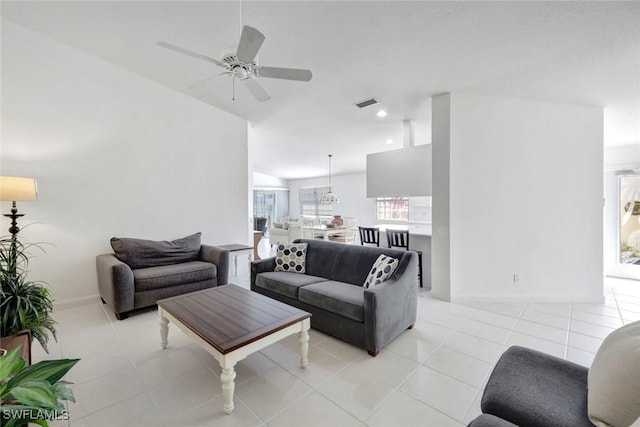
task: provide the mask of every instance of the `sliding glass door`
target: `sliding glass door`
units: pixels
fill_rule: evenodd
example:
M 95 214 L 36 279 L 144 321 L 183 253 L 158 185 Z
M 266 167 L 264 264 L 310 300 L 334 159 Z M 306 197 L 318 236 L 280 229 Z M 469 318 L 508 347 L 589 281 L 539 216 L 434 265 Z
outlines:
M 640 175 L 634 174 L 632 175 L 623 175 L 619 177 L 619 192 L 620 196 L 619 213 L 619 262 L 625 265 L 634 266 L 640 269 Z
M 636 171 L 619 171 L 608 179 L 609 197 L 615 195 L 615 204 L 605 212 L 611 216 L 608 222 L 610 226 L 611 243 L 608 250 L 615 251 L 615 258 L 610 258 L 612 262 L 608 263 L 607 274 L 613 276 L 640 280 L 640 173 Z M 613 190 L 615 185 L 615 194 Z

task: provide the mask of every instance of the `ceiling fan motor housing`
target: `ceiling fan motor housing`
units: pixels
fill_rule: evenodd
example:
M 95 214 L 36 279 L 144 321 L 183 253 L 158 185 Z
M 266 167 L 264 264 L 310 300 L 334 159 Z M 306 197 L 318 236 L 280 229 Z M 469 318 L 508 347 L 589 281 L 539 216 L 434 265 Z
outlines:
M 257 56 L 251 63 L 247 64 L 240 61 L 237 57 L 235 48 L 227 48 L 222 53 L 222 61 L 227 67 L 232 77 L 242 80 L 255 76 L 256 74 L 255 70 L 257 66 Z

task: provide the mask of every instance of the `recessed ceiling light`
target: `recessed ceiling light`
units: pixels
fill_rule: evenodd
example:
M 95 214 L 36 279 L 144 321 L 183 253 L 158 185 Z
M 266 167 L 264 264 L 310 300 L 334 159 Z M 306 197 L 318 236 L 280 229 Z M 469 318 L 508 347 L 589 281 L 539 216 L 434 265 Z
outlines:
M 394 144 L 394 141 L 392 139 L 388 139 L 384 142 L 388 145 L 390 145 Z
M 387 112 L 384 110 L 380 110 L 375 114 L 379 117 L 385 117 L 387 116 Z

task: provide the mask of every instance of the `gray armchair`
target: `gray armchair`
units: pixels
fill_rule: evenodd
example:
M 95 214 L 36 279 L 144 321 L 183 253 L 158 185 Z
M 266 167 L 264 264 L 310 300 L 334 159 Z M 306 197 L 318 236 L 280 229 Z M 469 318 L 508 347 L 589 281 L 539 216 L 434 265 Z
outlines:
M 531 427 L 586 427 L 603 426 L 624 427 L 640 425 L 640 321 L 625 325 L 609 334 L 600 347 L 590 368 L 585 367 L 544 353 L 514 345 L 502 354 L 490 376 L 483 394 L 481 404 L 482 414 L 470 423 L 468 427 L 506 427 L 510 426 Z
M 97 255 L 96 262 L 99 293 L 103 303 L 110 307 L 118 320 L 126 319 L 133 310 L 154 305 L 158 300 L 228 283 L 229 263 L 229 251 L 218 247 L 200 244 L 200 232 L 191 236 L 169 242 L 163 242 L 135 239 L 110 239 L 115 253 Z

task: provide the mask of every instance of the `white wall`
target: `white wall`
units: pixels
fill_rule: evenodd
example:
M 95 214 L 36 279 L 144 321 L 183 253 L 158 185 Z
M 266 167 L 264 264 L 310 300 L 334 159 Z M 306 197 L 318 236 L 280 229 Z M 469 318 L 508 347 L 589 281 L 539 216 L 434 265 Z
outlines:
M 288 188 L 289 184 L 287 180 L 277 177 L 253 171 L 253 188 Z
M 640 142 L 633 144 L 610 146 L 604 148 L 604 158 L 605 170 L 609 170 L 629 168 L 636 168 L 640 167 Z
M 446 300 L 451 300 L 451 257 L 450 236 L 451 232 L 450 225 L 450 170 L 451 166 L 450 151 L 450 120 L 451 112 L 450 108 L 451 95 L 447 93 L 432 97 L 432 218 L 431 261 L 431 285 L 432 293 L 435 297 Z
M 450 268 L 450 296 L 452 300 L 489 300 L 598 301 L 602 299 L 603 275 L 602 259 L 603 195 L 603 111 L 600 107 L 542 102 L 453 93 L 450 100 L 450 124 L 433 122 L 434 132 L 440 126 L 449 126 L 450 182 L 449 226 L 450 234 L 450 266 L 434 264 L 433 269 Z M 439 229 L 438 198 L 434 191 L 434 231 Z M 442 151 L 435 147 L 445 140 L 434 138 L 434 153 Z M 438 250 L 438 235 L 434 234 L 434 251 Z M 433 288 L 443 286 L 434 279 Z M 514 282 L 514 273 L 520 278 Z M 434 183 L 438 176 L 434 171 Z
M 423 197 L 430 196 L 432 184 L 431 180 L 432 148 L 431 143 L 415 146 L 407 146 L 400 149 L 368 154 L 366 171 L 367 179 L 367 196 L 372 198 L 381 197 Z
M 340 203 L 333 206 L 333 213 L 347 217 L 357 217 L 359 226 L 371 226 L 376 223 L 375 210 L 375 199 L 366 199 L 366 174 L 364 173 L 340 175 L 332 176 L 332 191 L 339 196 Z M 323 186 L 328 185 L 329 177 L 324 177 L 295 180 L 289 180 L 290 194 L 289 192 L 290 214 L 293 218 L 300 215 L 299 194 L 299 189 L 304 187 Z
M 1 174 L 31 176 L 38 178 L 39 201 L 19 204 L 20 211 L 26 214 L 20 224 L 36 223 L 21 232 L 26 241 L 51 242 L 46 255 L 33 258 L 31 279 L 48 281 L 57 302 L 86 299 L 97 294 L 95 255 L 110 252 L 109 239 L 113 236 L 170 240 L 201 231 L 203 242 L 213 244 L 246 242 L 249 236 L 247 126 L 245 121 L 18 26 L 2 20 L 2 119 Z M 2 211 L 7 213 L 10 204 L 2 203 Z M 3 217 L 2 230 L 9 225 Z

